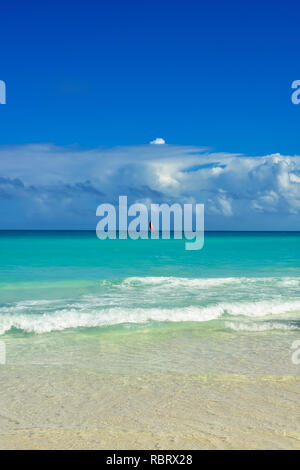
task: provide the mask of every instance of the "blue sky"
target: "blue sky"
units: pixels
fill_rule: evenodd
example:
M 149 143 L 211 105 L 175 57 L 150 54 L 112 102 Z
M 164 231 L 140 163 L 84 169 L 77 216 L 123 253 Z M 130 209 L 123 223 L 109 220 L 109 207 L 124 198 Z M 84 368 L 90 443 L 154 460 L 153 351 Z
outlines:
M 299 1 L 178 1 L 174 0 L 126 1 L 13 1 L 1 3 L 1 28 L 0 32 L 1 54 L 0 79 L 7 81 L 7 107 L 0 108 L 0 144 L 17 144 L 39 142 L 52 142 L 58 145 L 69 145 L 75 142 L 84 147 L 145 144 L 153 137 L 162 135 L 167 141 L 175 144 L 209 146 L 216 150 L 251 154 L 282 153 L 299 153 L 300 107 L 292 106 L 290 98 L 291 82 L 300 76 Z
M 17 226 L 7 214 L 20 208 L 20 201 L 7 191 L 7 180 L 17 178 L 26 186 L 30 184 L 28 175 L 38 148 L 43 148 L 36 170 L 40 172 L 43 189 L 35 182 L 36 191 L 50 191 L 51 177 L 45 169 L 49 167 L 47 160 L 55 155 L 81 152 L 83 159 L 87 152 L 102 149 L 108 162 L 119 146 L 123 147 L 123 155 L 116 178 L 134 154 L 139 161 L 146 145 L 157 136 L 165 139 L 171 152 L 180 150 L 183 159 L 191 148 L 196 152 L 205 147 L 212 154 L 219 152 L 219 165 L 224 154 L 241 154 L 252 157 L 276 154 L 293 157 L 300 154 L 300 105 L 296 106 L 291 103 L 291 83 L 300 77 L 299 1 L 179 1 L 173 0 L 131 1 L 15 1 L 1 3 L 0 56 L 0 78 L 7 83 L 7 105 L 0 105 L 0 190 L 2 218 L 1 228 Z M 285 215 L 288 228 L 296 228 L 295 204 L 290 207 L 291 199 L 298 199 L 298 159 L 292 159 L 288 175 L 293 174 L 288 200 L 268 209 L 272 214 L 272 226 Z M 17 212 L 21 229 L 39 226 L 62 228 L 64 217 L 55 218 L 53 213 L 38 212 L 35 198 L 28 193 L 28 213 L 24 218 Z M 240 193 L 230 194 L 230 184 L 215 180 L 215 198 L 219 190 L 227 192 L 232 208 L 224 223 L 216 213 L 211 222 L 212 228 L 245 227 L 236 214 L 233 199 L 245 197 Z M 269 191 L 275 191 L 279 199 L 283 197 L 278 186 L 276 190 L 259 175 L 253 184 L 251 194 L 253 205 Z M 95 201 L 88 200 L 75 226 L 94 228 L 94 220 L 87 218 L 86 211 L 94 211 Z M 73 184 L 83 185 L 96 178 L 91 173 L 76 175 L 76 165 L 70 169 Z M 190 170 L 197 178 L 198 191 L 194 196 L 212 199 L 201 190 L 208 175 Z M 101 190 L 101 178 L 93 186 L 107 197 L 115 192 L 111 189 Z M 271 157 L 268 161 L 270 176 L 278 170 Z M 28 168 L 20 172 L 19 155 L 23 155 Z M 70 185 L 71 181 L 62 169 L 61 184 Z M 254 211 L 256 215 L 267 209 L 261 202 Z M 136 182 L 136 195 L 141 195 L 142 188 Z M 148 187 L 157 191 L 156 181 Z M 190 162 L 179 170 L 186 172 Z M 157 150 L 151 147 L 155 161 Z M 237 170 L 234 178 L 241 178 Z M 187 192 L 183 186 L 180 195 Z M 8 169 L 7 158 L 12 162 Z M 170 187 L 166 192 L 171 197 Z

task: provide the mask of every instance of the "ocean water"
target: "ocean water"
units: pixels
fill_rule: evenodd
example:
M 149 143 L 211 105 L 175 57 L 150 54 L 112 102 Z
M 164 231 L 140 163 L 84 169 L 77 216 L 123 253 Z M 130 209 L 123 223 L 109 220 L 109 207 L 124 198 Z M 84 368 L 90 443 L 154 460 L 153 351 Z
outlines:
M 93 232 L 0 232 L 0 334 L 29 333 L 41 334 L 79 328 L 105 328 L 111 326 L 138 328 L 143 325 L 157 329 L 160 324 L 194 322 L 204 328 L 237 331 L 296 330 L 300 328 L 300 233 L 206 233 L 204 249 L 197 251 L 185 251 L 183 240 L 99 240 Z
M 0 367 L 0 448 L 162 448 L 169 449 L 188 448 L 300 448 L 299 392 L 300 366 L 292 362 L 293 344 L 300 339 L 300 233 L 206 233 L 204 249 L 197 251 L 184 251 L 184 240 L 99 240 L 93 232 L 0 232 L 0 340 L 6 346 L 6 364 Z

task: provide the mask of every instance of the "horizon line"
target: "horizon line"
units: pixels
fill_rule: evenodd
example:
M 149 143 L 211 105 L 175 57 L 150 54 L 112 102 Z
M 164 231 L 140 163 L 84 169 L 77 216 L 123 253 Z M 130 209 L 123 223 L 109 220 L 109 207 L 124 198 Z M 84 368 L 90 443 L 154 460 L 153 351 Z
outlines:
M 0 229 L 0 233 L 3 232 L 82 232 L 95 233 L 96 235 L 96 230 L 90 229 Z M 300 230 L 294 230 L 290 229 L 284 230 L 224 230 L 205 230 L 204 233 L 216 233 L 220 232 L 237 233 L 300 233 Z M 170 230 L 170 233 L 175 233 L 175 230 Z M 162 233 L 163 231 L 159 229 L 158 233 Z M 116 234 L 120 232 L 120 230 L 116 230 Z M 151 233 L 150 229 L 147 233 Z M 183 229 L 180 233 L 184 233 Z

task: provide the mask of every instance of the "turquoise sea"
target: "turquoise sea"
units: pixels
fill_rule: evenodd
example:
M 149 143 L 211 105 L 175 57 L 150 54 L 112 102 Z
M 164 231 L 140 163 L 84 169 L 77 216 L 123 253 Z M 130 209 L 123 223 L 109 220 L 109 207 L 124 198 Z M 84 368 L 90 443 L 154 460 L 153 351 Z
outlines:
M 300 294 L 300 233 L 206 232 L 204 249 L 197 251 L 185 251 L 183 240 L 99 240 L 93 232 L 20 232 L 2 231 L 0 237 L 0 334 L 31 333 L 40 334 L 80 328 L 106 328 L 110 326 L 138 328 L 145 325 L 157 328 L 162 324 L 194 322 L 204 328 L 216 327 L 236 331 L 294 330 L 299 328 Z

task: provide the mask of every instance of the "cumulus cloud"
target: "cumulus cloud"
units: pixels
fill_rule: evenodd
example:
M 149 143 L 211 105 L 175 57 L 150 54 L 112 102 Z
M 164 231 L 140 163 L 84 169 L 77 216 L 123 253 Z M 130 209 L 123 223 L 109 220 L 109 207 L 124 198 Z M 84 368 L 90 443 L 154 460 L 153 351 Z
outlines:
M 158 138 L 154 139 L 154 140 L 150 142 L 150 144 L 159 145 L 165 144 L 165 140 L 162 138 Z
M 300 156 L 267 155 L 258 157 L 208 151 L 200 147 L 164 145 L 120 147 L 85 150 L 44 144 L 4 147 L 0 148 L 0 228 L 49 228 L 94 229 L 97 221 L 95 214 L 97 206 L 104 202 L 117 203 L 119 195 L 127 195 L 130 203 L 136 202 L 153 203 L 205 203 L 206 230 L 300 230 Z

